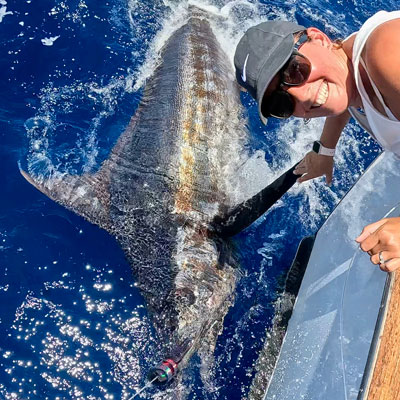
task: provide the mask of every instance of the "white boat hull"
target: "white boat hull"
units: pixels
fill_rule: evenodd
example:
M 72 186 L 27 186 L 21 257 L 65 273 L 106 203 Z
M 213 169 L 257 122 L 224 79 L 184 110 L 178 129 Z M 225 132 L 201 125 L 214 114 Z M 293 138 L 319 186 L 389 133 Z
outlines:
M 265 396 L 265 400 L 314 400 L 321 399 L 326 400 L 357 399 L 365 370 L 385 287 L 387 275 L 370 262 L 368 254 L 361 251 L 355 240 L 364 226 L 387 216 L 400 216 L 400 162 L 391 154 L 383 153 L 367 170 L 335 209 L 318 232 L 308 265 L 303 279 L 275 369 Z

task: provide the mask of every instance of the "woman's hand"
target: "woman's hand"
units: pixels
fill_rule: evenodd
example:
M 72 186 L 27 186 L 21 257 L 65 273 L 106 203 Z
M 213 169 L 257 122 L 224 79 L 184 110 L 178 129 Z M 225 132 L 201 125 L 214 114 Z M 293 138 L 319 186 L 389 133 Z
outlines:
M 360 236 L 355 239 L 360 245 L 361 249 L 369 254 L 372 263 L 380 266 L 381 270 L 391 272 L 400 267 L 400 217 L 396 217 L 394 218 L 385 218 L 369 225 L 365 226 Z
M 332 181 L 334 160 L 331 156 L 320 155 L 313 151 L 307 153 L 303 160 L 297 166 L 293 173 L 297 175 L 303 175 L 296 181 L 300 183 L 307 181 L 311 179 L 325 175 L 327 184 L 330 185 Z

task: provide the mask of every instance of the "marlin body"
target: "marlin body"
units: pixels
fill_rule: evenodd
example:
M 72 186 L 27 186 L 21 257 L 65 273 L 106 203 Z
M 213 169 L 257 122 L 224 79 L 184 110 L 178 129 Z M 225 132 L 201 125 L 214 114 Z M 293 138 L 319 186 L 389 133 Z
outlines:
M 56 174 L 46 179 L 21 171 L 26 179 L 51 198 L 103 228 L 116 237 L 132 267 L 137 284 L 146 301 L 162 345 L 162 356 L 177 364 L 168 367 L 182 369 L 196 350 L 206 359 L 212 353 L 225 316 L 232 302 L 237 280 L 236 268 L 227 243 L 208 233 L 209 224 L 216 215 L 224 213 L 232 204 L 231 179 L 240 162 L 238 154 L 243 150 L 247 137 L 243 119 L 238 89 L 230 62 L 220 47 L 204 12 L 192 7 L 187 23 L 172 34 L 161 51 L 160 62 L 154 74 L 147 82 L 142 101 L 125 132 L 121 136 L 107 159 L 96 173 L 77 176 Z

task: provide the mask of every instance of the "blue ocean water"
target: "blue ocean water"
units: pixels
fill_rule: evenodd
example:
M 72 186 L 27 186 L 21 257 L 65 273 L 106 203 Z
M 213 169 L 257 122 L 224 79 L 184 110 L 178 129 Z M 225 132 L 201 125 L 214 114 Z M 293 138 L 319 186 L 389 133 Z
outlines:
M 1 162 L 0 235 L 0 399 L 129 399 L 145 382 L 145 372 L 153 363 L 154 338 L 143 300 L 135 286 L 129 265 L 115 240 L 105 232 L 48 199 L 22 178 L 18 164 L 43 174 L 55 171 L 81 173 L 95 170 L 105 158 L 139 104 L 145 79 L 152 72 L 157 48 L 166 38 L 158 33 L 168 31 L 187 5 L 184 1 L 112 0 L 101 2 L 90 0 L 0 0 L 0 72 L 0 158 Z M 195 356 L 184 379 L 191 399 L 245 399 L 255 373 L 254 364 L 271 322 L 274 301 L 302 237 L 315 233 L 341 198 L 381 150 L 356 124 L 350 124 L 341 139 L 333 187 L 327 189 L 322 180 L 294 188 L 266 215 L 235 239 L 239 252 L 242 276 L 236 291 L 236 302 L 225 319 L 223 332 L 218 340 L 212 381 L 205 386 L 199 378 L 198 361 Z M 381 9 L 394 10 L 400 6 L 397 1 L 230 1 L 215 1 L 210 5 L 225 18 L 218 28 L 225 38 L 223 45 L 229 55 L 233 53 L 236 42 L 247 27 L 266 18 L 284 18 L 323 29 L 333 38 L 343 38 L 358 28 L 366 18 Z M 272 122 L 266 132 L 258 119 L 255 105 L 248 95 L 242 94 L 251 133 L 249 168 L 247 188 L 250 193 L 301 158 L 314 138 L 318 138 L 323 121 L 313 121 L 307 126 L 302 121 Z M 164 394 L 150 388 L 141 398 L 158 398 Z M 259 174 L 266 171 L 272 174 L 260 181 Z

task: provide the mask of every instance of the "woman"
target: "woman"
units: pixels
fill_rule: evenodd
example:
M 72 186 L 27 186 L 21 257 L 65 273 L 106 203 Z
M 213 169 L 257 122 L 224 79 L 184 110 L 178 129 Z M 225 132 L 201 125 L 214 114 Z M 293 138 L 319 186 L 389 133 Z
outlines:
M 327 117 L 320 140 L 314 143 L 313 148 L 298 165 L 294 173 L 300 175 L 299 183 L 324 175 L 328 184 L 332 181 L 334 151 L 342 131 L 352 115 L 386 150 L 392 151 L 400 158 L 400 11 L 390 12 L 381 11 L 366 21 L 359 31 L 340 43 L 333 42 L 322 31 L 312 27 L 307 29 L 294 23 L 285 21 L 267 21 L 249 29 L 238 44 L 235 55 L 236 79 L 257 101 L 260 118 L 265 125 L 268 117 L 285 118 L 292 116 L 304 118 Z M 400 218 L 386 218 L 365 227 L 357 240 L 362 250 L 369 253 L 372 263 L 379 264 L 383 271 L 393 271 L 400 267 Z

